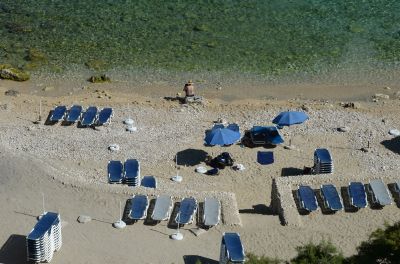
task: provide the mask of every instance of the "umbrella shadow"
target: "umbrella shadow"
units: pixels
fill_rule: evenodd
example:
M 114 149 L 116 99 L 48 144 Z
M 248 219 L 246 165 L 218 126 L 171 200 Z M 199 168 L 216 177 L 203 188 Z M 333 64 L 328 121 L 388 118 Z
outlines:
M 203 163 L 208 155 L 206 151 L 198 149 L 192 149 L 191 148 L 184 150 L 177 153 L 178 158 L 177 163 L 178 165 L 187 166 L 194 166 L 200 164 L 202 161 Z
M 389 140 L 385 140 L 381 142 L 382 145 L 388 149 L 395 153 L 400 154 L 400 136 L 398 136 Z

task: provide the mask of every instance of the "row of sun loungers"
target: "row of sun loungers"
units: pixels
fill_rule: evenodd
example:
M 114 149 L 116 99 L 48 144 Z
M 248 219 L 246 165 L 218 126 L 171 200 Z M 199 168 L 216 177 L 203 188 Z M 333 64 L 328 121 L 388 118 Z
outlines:
M 99 111 L 98 107 L 92 106 L 88 107 L 84 112 L 83 106 L 77 105 L 72 105 L 68 111 L 67 106 L 57 106 L 52 112 L 49 118 L 49 121 L 54 123 L 55 122 L 65 121 L 71 124 L 75 123 L 79 121 L 81 126 L 106 125 L 110 123 L 113 116 L 113 108 L 104 108 Z
M 180 225 L 191 224 L 198 209 L 198 201 L 194 198 L 185 198 L 181 201 L 177 214 L 176 212 L 175 222 Z M 173 206 L 173 201 L 171 196 L 165 195 L 159 195 L 156 200 L 153 211 L 150 218 L 155 221 L 164 221 L 169 219 L 170 217 Z M 203 224 L 209 227 L 217 225 L 219 223 L 220 219 L 221 208 L 219 200 L 212 198 L 206 198 L 204 204 L 204 210 L 202 218 Z M 142 220 L 147 218 L 147 213 L 149 206 L 149 199 L 147 195 L 136 195 L 131 198 L 130 210 L 129 208 L 128 218 L 132 220 Z
M 379 206 L 381 207 L 392 204 L 392 198 L 387 187 L 381 179 L 375 179 L 370 181 L 366 189 L 363 183 L 359 182 L 349 182 L 348 188 L 349 204 L 355 208 L 363 208 L 368 207 L 367 192 L 370 194 L 371 200 L 374 206 Z M 320 188 L 324 204 L 326 208 L 332 211 L 338 211 L 343 209 L 343 202 L 335 186 L 331 184 L 323 184 Z M 309 186 L 302 185 L 298 187 L 297 196 L 299 202 L 300 208 L 309 212 L 316 211 L 318 208 L 317 200 L 313 189 Z M 396 181 L 394 184 L 394 190 L 400 198 L 400 181 Z

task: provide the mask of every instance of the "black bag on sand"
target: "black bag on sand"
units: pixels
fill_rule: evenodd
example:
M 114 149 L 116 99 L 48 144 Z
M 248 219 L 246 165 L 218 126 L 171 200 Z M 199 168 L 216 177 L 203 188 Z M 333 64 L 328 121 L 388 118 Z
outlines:
M 211 159 L 211 157 L 209 157 L 206 161 L 207 164 L 212 167 L 220 169 L 224 169 L 227 166 L 233 166 L 234 161 L 231 156 L 228 152 L 223 152 L 215 158 Z

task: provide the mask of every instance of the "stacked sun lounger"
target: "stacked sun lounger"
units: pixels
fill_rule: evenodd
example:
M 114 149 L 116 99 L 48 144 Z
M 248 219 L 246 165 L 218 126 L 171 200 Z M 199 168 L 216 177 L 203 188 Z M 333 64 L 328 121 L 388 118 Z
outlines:
M 177 224 L 183 224 L 181 225 L 187 224 L 191 224 L 193 221 L 193 217 L 197 210 L 197 200 L 194 198 L 185 198 L 181 201 L 180 205 L 179 210 L 176 216 L 175 221 Z
M 48 212 L 43 215 L 32 230 L 28 235 L 26 240 L 27 252 L 27 257 L 28 261 L 32 261 L 36 263 L 43 262 L 49 262 L 52 260 L 54 252 L 60 250 L 62 243 L 61 228 L 61 224 L 60 215 L 57 213 Z
M 221 245 L 220 250 L 220 257 L 219 264 L 236 263 L 244 263 L 245 261 L 245 257 L 244 250 L 240 237 L 241 236 L 237 233 L 224 233 L 222 237 Z
M 209 227 L 210 227 L 214 226 L 218 224 L 220 220 L 220 216 L 221 206 L 219 200 L 215 198 L 205 198 L 204 207 L 203 222 L 204 226 Z
M 370 192 L 373 204 L 376 205 L 383 207 L 383 206 L 392 204 L 392 199 L 389 192 L 384 183 L 381 179 L 374 179 L 369 182 L 369 186 L 368 191 Z
M 332 211 L 338 211 L 343 209 L 343 205 L 340 197 L 335 186 L 332 184 L 323 184 L 325 185 L 321 185 L 321 192 L 326 208 L 327 208 Z
M 172 197 L 168 195 L 162 195 L 157 197 L 153 211 L 151 217 L 151 219 L 157 221 L 161 221 L 168 220 L 170 216 L 170 215 L 173 205 Z
M 104 108 L 99 111 L 98 107 L 92 106 L 88 107 L 84 112 L 83 106 L 77 105 L 72 105 L 68 111 L 66 106 L 61 105 L 55 107 L 50 116 L 49 121 L 54 123 L 59 122 L 65 120 L 66 122 L 71 124 L 80 121 L 80 125 L 84 127 L 96 125 L 100 126 L 102 125 L 106 125 L 110 123 L 113 116 L 113 109 L 108 107 Z
M 147 196 L 145 195 L 136 195 L 132 197 L 131 202 L 131 208 L 128 217 L 133 220 L 141 220 L 146 218 L 147 214 L 147 210 L 149 205 L 149 201 Z
M 298 193 L 297 191 L 299 203 L 301 208 L 309 212 L 315 211 L 318 209 L 318 205 L 313 189 L 309 186 L 302 185 L 298 187 Z
M 314 173 L 317 174 L 325 174 L 325 173 L 329 174 L 333 173 L 334 170 L 333 161 L 329 152 L 327 149 L 316 149 L 314 153 Z
M 124 164 L 124 182 L 129 186 L 139 186 L 140 184 L 140 163 L 135 159 L 127 159 Z

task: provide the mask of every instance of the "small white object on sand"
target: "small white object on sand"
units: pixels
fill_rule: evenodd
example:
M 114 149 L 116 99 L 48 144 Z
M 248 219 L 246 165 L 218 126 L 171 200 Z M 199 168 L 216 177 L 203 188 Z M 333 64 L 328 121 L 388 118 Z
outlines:
M 206 167 L 200 166 L 196 168 L 196 172 L 201 173 L 203 174 L 207 172 L 207 169 L 205 168 Z
M 183 239 L 183 234 L 179 232 L 175 233 L 170 236 L 171 239 L 180 241 L 181 240 Z
M 176 175 L 172 177 L 171 176 L 171 180 L 179 183 L 182 182 L 183 178 L 182 176 Z
M 80 215 L 77 220 L 79 223 L 84 223 L 82 224 L 90 222 L 92 220 L 90 216 L 84 215 Z
M 119 221 L 113 223 L 113 227 L 117 229 L 122 229 L 126 227 L 126 223 L 124 221 L 120 220 L 117 220 Z
M 391 129 L 390 131 L 389 129 L 389 134 L 395 136 L 400 136 L 400 131 L 397 129 Z
M 127 125 L 132 126 L 134 123 L 133 119 L 127 118 L 129 119 L 127 119 L 123 122 Z
M 126 130 L 130 132 L 136 132 L 137 131 L 137 127 L 132 126 L 128 126 Z
M 232 168 L 237 171 L 241 171 L 245 170 L 245 168 L 243 164 L 235 164 Z
M 116 144 L 112 144 L 108 146 L 109 150 L 114 152 L 115 151 L 119 151 L 120 150 L 120 146 Z

